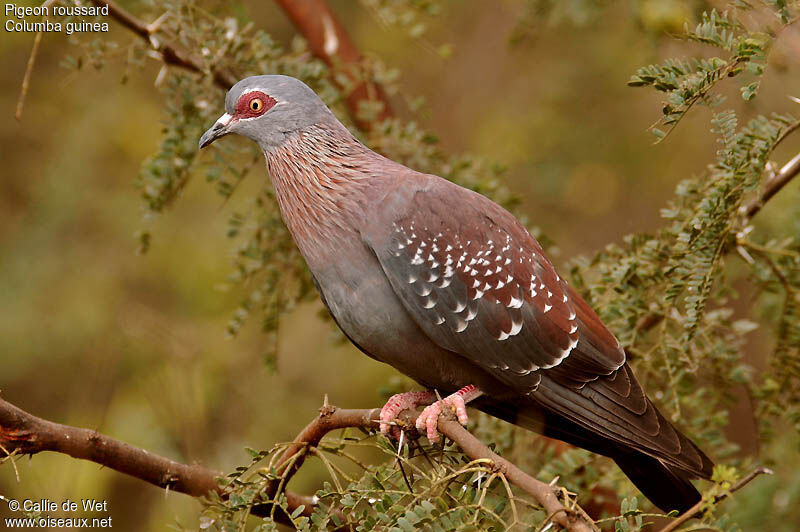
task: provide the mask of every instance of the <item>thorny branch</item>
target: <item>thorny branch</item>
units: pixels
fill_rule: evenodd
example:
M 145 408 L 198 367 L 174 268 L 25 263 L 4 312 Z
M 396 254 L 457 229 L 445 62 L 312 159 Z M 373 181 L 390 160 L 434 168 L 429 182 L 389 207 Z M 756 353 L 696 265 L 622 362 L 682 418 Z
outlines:
M 8 455 L 31 455 L 46 451 L 56 452 L 97 463 L 160 487 L 198 497 L 214 491 L 225 497 L 224 489 L 217 482 L 218 473 L 199 465 L 182 464 L 135 447 L 92 430 L 64 425 L 39 418 L 0 398 L 0 448 Z M 441 417 L 439 421 L 439 430 L 457 444 L 472 460 L 489 459 L 508 480 L 533 496 L 557 524 L 572 532 L 594 532 L 598 530 L 589 517 L 577 506 L 570 504 L 566 507 L 559 499 L 561 488 L 540 481 L 528 475 L 513 464 L 494 453 L 453 419 Z M 276 468 L 279 472 L 289 467 L 294 471 L 301 466 L 304 453 L 292 460 L 299 453 L 315 448 L 328 432 L 346 427 L 358 427 L 375 429 L 379 418 L 380 409 L 340 409 L 326 404 L 320 411 L 320 415 L 305 428 L 281 457 Z M 287 497 L 289 512 L 305 505 L 302 515 L 311 515 L 316 501 L 311 497 L 284 491 Z M 264 506 L 255 506 L 256 514 L 265 515 Z M 415 416 L 406 416 L 405 422 L 412 427 Z M 288 482 L 290 474 L 286 474 L 283 485 Z

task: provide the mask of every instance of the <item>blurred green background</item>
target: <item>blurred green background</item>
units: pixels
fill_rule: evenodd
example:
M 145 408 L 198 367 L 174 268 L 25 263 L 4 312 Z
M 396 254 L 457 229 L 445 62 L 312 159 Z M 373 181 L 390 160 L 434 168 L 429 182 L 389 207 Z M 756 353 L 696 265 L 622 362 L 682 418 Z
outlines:
M 157 149 L 162 125 L 162 94 L 153 86 L 160 65 L 154 61 L 121 85 L 122 68 L 72 75 L 58 65 L 70 48 L 64 35 L 45 34 L 21 122 L 12 118 L 34 35 L 2 32 L 0 40 L 3 75 L 0 82 L 0 387 L 5 399 L 43 418 L 90 428 L 176 460 L 226 470 L 249 460 L 243 447 L 265 448 L 290 439 L 312 418 L 326 393 L 334 405 L 367 408 L 381 404 L 380 390 L 396 372 L 361 355 L 354 347 L 335 343 L 331 325 L 317 318 L 320 303 L 303 306 L 281 320 L 278 375 L 266 371 L 262 359 L 264 337 L 252 322 L 233 341 L 225 337 L 225 325 L 247 289 L 225 289 L 232 244 L 226 235 L 228 215 L 267 178 L 266 170 L 253 173 L 227 204 L 198 175 L 172 210 L 156 220 L 142 221 L 143 207 L 134 183 L 142 161 Z M 667 56 L 686 55 L 685 46 L 663 35 L 663 30 L 677 30 L 707 3 L 668 1 L 619 2 L 588 22 L 538 20 L 527 39 L 512 46 L 510 41 L 524 15 L 524 2 L 448 1 L 421 41 L 383 23 L 358 2 L 332 1 L 331 5 L 362 51 L 400 70 L 403 93 L 395 97 L 397 114 L 408 117 L 404 99 L 424 96 L 423 127 L 438 134 L 444 149 L 452 153 L 467 151 L 508 166 L 504 183 L 523 200 L 522 211 L 557 244 L 552 259 L 557 265 L 578 254 L 588 254 L 628 234 L 660 226 L 659 211 L 681 178 L 702 172 L 716 150 L 705 108 L 691 115 L 665 143 L 654 147 L 646 128 L 659 117 L 659 96 L 625 86 L 634 69 Z M 0 467 L 0 494 L 12 499 L 106 499 L 115 530 L 162 530 L 172 525 L 197 529 L 198 502 L 183 495 L 163 491 L 93 464 L 49 453 L 18 461 L 20 481 L 10 466 Z M 770 57 L 772 68 L 752 109 L 796 110 L 786 95 L 800 95 L 797 37 L 782 39 Z M 236 1 L 236 5 L 276 39 L 288 44 L 297 31 L 272 1 Z M 762 506 L 797 504 L 800 485 L 781 478 L 763 482 L 749 494 L 763 498 Z M 299 492 L 314 492 L 322 473 L 310 466 L 292 485 Z M 780 203 L 798 201 L 796 182 L 779 197 L 763 223 L 780 223 Z M 752 422 L 742 416 L 733 438 L 752 451 Z M 146 225 L 154 234 L 150 252 L 137 256 L 135 233 Z M 135 38 L 111 20 L 112 35 L 123 42 Z M 444 60 L 435 50 L 442 43 L 452 44 L 452 55 Z M 785 443 L 789 462 L 797 467 L 796 445 Z M 756 365 L 763 350 L 755 344 L 749 347 Z

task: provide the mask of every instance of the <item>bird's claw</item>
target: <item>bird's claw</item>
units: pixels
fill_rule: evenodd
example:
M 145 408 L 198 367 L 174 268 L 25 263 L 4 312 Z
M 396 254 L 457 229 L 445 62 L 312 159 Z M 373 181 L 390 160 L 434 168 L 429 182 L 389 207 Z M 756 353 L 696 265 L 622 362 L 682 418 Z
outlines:
M 414 408 L 421 404 L 427 404 L 433 396 L 430 392 L 409 392 L 392 395 L 381 410 L 379 420 L 381 433 L 388 436 L 391 433 L 395 440 L 400 440 L 402 432 L 400 428 L 394 421 L 400 413 L 405 410 Z
M 425 432 L 427 437 L 430 442 L 435 443 L 439 441 L 440 437 L 437 429 L 438 425 L 438 420 L 443 411 L 455 413 L 458 420 L 462 425 L 467 425 L 468 419 L 464 398 L 458 394 L 453 394 L 426 407 L 418 417 L 416 421 L 416 427 L 418 431 Z

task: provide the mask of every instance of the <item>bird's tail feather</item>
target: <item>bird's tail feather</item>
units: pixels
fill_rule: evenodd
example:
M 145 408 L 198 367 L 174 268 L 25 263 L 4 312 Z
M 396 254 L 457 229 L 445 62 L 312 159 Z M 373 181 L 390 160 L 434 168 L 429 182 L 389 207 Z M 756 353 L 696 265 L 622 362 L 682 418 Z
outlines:
M 590 431 L 563 417 L 551 413 L 538 407 L 493 401 L 482 398 L 474 402 L 475 406 L 486 413 L 544 435 L 613 459 L 624 473 L 653 504 L 665 511 L 677 510 L 683 512 L 698 502 L 701 496 L 688 479 L 696 476 L 665 464 L 658 459 L 636 450 L 623 447 L 617 443 Z
M 668 511 L 676 510 L 681 514 L 700 501 L 701 495 L 688 479 L 685 473 L 674 470 L 657 459 L 636 451 L 628 453 L 621 452 L 612 457 L 618 466 L 640 491 L 654 504 L 663 510 Z

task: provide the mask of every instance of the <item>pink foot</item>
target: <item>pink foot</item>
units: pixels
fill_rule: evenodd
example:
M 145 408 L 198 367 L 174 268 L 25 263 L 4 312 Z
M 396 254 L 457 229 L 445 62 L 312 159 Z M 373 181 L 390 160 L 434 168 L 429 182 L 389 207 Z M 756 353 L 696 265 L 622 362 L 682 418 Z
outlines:
M 416 427 L 419 432 L 425 431 L 428 439 L 433 443 L 439 442 L 439 435 L 437 429 L 439 417 L 444 409 L 454 412 L 459 422 L 464 426 L 468 421 L 468 416 L 466 410 L 466 403 L 482 395 L 482 391 L 473 385 L 468 385 L 451 395 L 426 407 L 418 417 L 416 421 Z
M 392 423 L 401 412 L 407 409 L 412 409 L 424 404 L 429 404 L 436 400 L 436 396 L 433 392 L 425 391 L 420 391 L 416 392 L 409 392 L 393 395 L 387 402 L 382 409 L 380 415 L 380 429 L 383 434 L 388 435 L 390 427 L 395 428 L 397 426 Z M 399 433 L 395 430 L 393 432 L 396 438 L 399 439 Z

